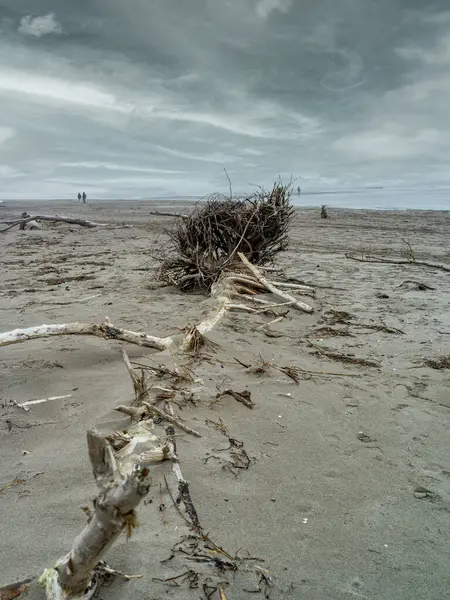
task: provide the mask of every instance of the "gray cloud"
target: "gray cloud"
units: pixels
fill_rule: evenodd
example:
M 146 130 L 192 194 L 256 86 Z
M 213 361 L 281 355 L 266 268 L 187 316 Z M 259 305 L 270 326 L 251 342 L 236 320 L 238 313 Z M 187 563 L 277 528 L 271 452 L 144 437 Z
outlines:
M 58 34 L 62 33 L 62 29 L 60 23 L 57 22 L 53 13 L 42 16 L 32 17 L 31 15 L 27 15 L 21 18 L 18 29 L 19 33 L 32 36 L 39 37 L 51 34 Z
M 447 165 L 450 158 L 449 113 L 450 14 L 439 1 L 403 0 L 301 0 L 128 0 L 0 0 L 0 170 L 3 197 L 73 196 L 82 187 L 91 197 L 138 197 L 179 194 L 195 195 L 228 188 L 223 168 L 228 170 L 236 190 L 246 190 L 250 183 L 269 184 L 278 175 L 301 177 L 304 189 L 346 188 L 377 184 L 419 185 L 425 182 L 448 184 Z

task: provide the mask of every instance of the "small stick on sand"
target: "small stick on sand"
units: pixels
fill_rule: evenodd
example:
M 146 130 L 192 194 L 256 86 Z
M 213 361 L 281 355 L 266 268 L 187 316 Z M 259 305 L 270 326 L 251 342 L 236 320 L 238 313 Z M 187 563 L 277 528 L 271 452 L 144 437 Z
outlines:
M 143 405 L 147 408 L 149 413 L 154 413 L 160 417 L 175 425 L 187 433 L 199 438 L 202 437 L 201 434 L 185 425 L 181 421 L 164 410 L 158 408 L 152 404 L 151 404 L 143 400 Z
M 189 215 L 181 213 L 176 213 L 157 211 L 147 211 L 146 214 L 158 216 L 166 216 L 176 218 L 187 219 Z
M 195 506 L 194 505 L 190 493 L 188 481 L 183 476 L 181 469 L 177 452 L 175 437 L 175 432 L 173 426 L 169 426 L 166 428 L 166 432 L 169 448 L 170 456 L 172 460 L 172 469 L 178 481 L 178 486 L 179 498 L 176 500 L 182 500 L 185 506 L 186 511 L 190 518 L 193 527 L 200 532 L 202 529 Z
M 446 272 L 450 272 L 450 266 L 445 265 L 438 263 L 433 263 L 425 261 L 416 260 L 400 259 L 385 259 L 380 257 L 365 255 L 358 257 L 347 252 L 345 255 L 347 259 L 348 259 L 360 262 L 371 263 L 389 264 L 400 265 L 404 265 L 419 266 L 431 268 L 444 271 Z

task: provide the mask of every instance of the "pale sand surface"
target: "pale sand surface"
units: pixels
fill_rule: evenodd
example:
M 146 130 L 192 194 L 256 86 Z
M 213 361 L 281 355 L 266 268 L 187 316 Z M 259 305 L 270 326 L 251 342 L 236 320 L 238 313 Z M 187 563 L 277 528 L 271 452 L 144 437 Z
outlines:
M 263 559 L 275 581 L 270 598 L 337 600 L 364 598 L 376 600 L 441 600 L 450 597 L 450 384 L 449 371 L 422 366 L 422 359 L 450 354 L 450 274 L 429 268 L 359 263 L 344 258 L 345 251 L 371 248 L 374 253 L 394 257 L 401 255 L 401 238 L 408 238 L 419 258 L 450 264 L 450 212 L 382 212 L 335 210 L 329 222 L 318 219 L 319 210 L 301 210 L 292 234 L 292 246 L 277 259 L 287 273 L 317 287 L 316 314 L 309 316 L 294 311 L 273 328 L 284 336 L 269 338 L 258 328 L 269 317 L 232 313 L 208 336 L 220 345 L 215 355 L 194 369 L 205 382 L 204 399 L 213 399 L 217 385 L 250 390 L 257 406 L 251 411 L 228 396 L 210 408 L 205 403 L 182 412 L 203 438 L 179 437 L 179 455 L 202 523 L 213 539 L 233 554 L 240 549 Z M 78 336 L 36 340 L 0 349 L 0 489 L 18 476 L 24 483 L 0 491 L 0 587 L 39 573 L 67 551 L 86 521 L 79 507 L 96 495 L 86 450 L 85 430 L 92 425 L 107 433 L 128 423 L 112 408 L 132 401 L 132 387 L 120 356 L 118 342 Z M 76 204 L 19 202 L 0 207 L 0 222 L 23 212 L 81 216 L 111 225 L 95 229 L 43 223 L 43 231 L 12 231 L 0 236 L 0 331 L 46 323 L 101 322 L 107 314 L 116 325 L 164 337 L 201 318 L 214 306 L 211 300 L 182 294 L 172 289 L 147 289 L 153 248 L 166 243 L 162 230 L 171 220 L 145 215 L 152 205 L 145 202 Z M 102 588 L 99 598 L 121 599 L 206 598 L 202 589 L 174 588 L 152 579 L 175 576 L 190 567 L 216 577 L 213 567 L 187 563 L 181 555 L 163 564 L 184 527 L 166 492 L 160 495 L 161 472 L 170 472 L 170 464 L 157 467 L 148 502 L 139 508 L 140 525 L 129 542 L 122 537 L 107 555 L 108 563 L 125 572 L 145 575 L 142 579 Z M 304 338 L 331 309 L 346 310 L 362 323 L 382 323 L 404 330 L 403 336 L 349 326 L 352 337 L 313 338 L 323 346 L 381 362 L 381 369 L 341 363 L 315 354 Z M 221 469 L 218 459 L 204 461 L 213 448 L 226 447 L 224 438 L 204 422 L 220 416 L 254 460 L 249 469 L 235 476 Z M 356 377 L 308 377 L 297 385 L 276 370 L 259 377 L 247 373 L 233 358 L 254 364 L 259 355 L 280 365 L 296 365 L 312 371 L 352 374 Z M 255 588 L 254 573 L 237 574 L 226 591 L 228 600 L 264 597 L 243 590 Z M 33 406 L 28 413 L 6 403 L 70 394 L 70 398 Z M 126 346 L 133 360 L 150 355 L 152 350 Z M 399 285 L 414 279 L 435 289 L 422 291 Z M 165 502 L 165 526 L 158 505 Z M 29 598 L 43 597 L 33 588 Z M 416 493 L 421 486 L 431 493 Z

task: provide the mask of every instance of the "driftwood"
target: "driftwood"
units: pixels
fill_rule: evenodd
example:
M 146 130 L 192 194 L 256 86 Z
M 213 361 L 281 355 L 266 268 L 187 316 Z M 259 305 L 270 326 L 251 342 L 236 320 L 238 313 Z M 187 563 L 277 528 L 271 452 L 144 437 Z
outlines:
M 245 200 L 239 200 L 232 197 L 214 196 L 202 203 L 195 206 L 192 212 L 184 219 L 176 220 L 171 230 L 167 231 L 170 244 L 160 252 L 161 264 L 158 275 L 161 281 L 174 285 L 184 292 L 196 289 L 207 291 L 222 277 L 227 270 L 232 270 L 239 252 L 243 252 L 252 263 L 262 265 L 269 263 L 279 251 L 287 248 L 289 228 L 295 215 L 295 208 L 290 204 L 291 185 L 282 185 L 279 181 L 269 192 L 261 189 Z
M 240 259 L 252 273 L 254 277 L 230 273 L 212 286 L 211 291 L 211 297 L 215 299 L 218 305 L 208 317 L 188 331 L 185 336 L 168 336 L 163 338 L 127 330 L 114 326 L 107 316 L 102 324 L 71 323 L 42 325 L 23 329 L 19 328 L 8 332 L 0 333 L 0 347 L 18 343 L 33 339 L 65 335 L 91 335 L 105 339 L 114 339 L 141 346 L 148 347 L 161 351 L 167 350 L 175 345 L 185 352 L 192 351 L 194 342 L 211 331 L 229 311 L 242 311 L 252 313 L 258 313 L 274 308 L 285 306 L 292 306 L 306 313 L 312 313 L 314 308 L 283 291 L 265 278 L 256 267 L 249 262 L 243 254 L 238 253 Z M 283 299 L 285 303 L 275 304 L 253 296 L 258 293 L 265 290 Z M 313 289 L 308 286 L 295 285 L 295 289 L 305 293 Z M 248 305 L 249 301 L 264 305 L 264 309 L 257 309 Z M 239 304 L 232 301 L 237 298 L 243 300 L 246 304 Z M 245 286 L 239 285 L 245 282 Z M 290 284 L 290 288 L 295 284 Z
M 188 215 L 186 214 L 180 213 L 176 213 L 157 211 L 146 211 L 145 215 L 146 214 L 158 216 L 164 216 L 171 217 L 175 218 L 188 219 Z
M 34 216 L 30 216 L 26 218 L 22 218 L 14 221 L 5 221 L 3 222 L 9 226 L 1 230 L 0 231 L 3 233 L 17 226 L 25 225 L 31 221 L 41 221 L 62 222 L 70 224 L 78 225 L 83 227 L 94 228 L 103 224 L 83 219 L 77 218 L 58 216 L 38 215 Z
M 96 590 L 89 589 L 92 585 L 93 572 L 102 557 L 125 529 L 129 535 L 136 524 L 135 510 L 144 496 L 148 493 L 150 486 L 149 470 L 138 464 L 130 475 L 122 479 L 119 474 L 112 448 L 103 436 L 94 430 L 89 430 L 87 436 L 89 455 L 95 479 L 99 490 L 89 522 L 75 540 L 69 553 L 58 561 L 55 567 L 45 570 L 39 581 L 46 590 L 47 598 L 53 600 L 83 598 L 87 589 L 90 595 Z
M 280 290 L 267 280 L 258 270 L 255 266 L 250 263 L 243 253 L 238 253 L 238 255 L 241 260 L 252 273 L 254 275 L 258 282 L 265 286 L 266 289 L 273 294 L 292 304 L 297 309 L 307 313 L 311 313 L 315 310 L 311 306 L 298 300 L 292 296 L 287 293 Z
M 0 347 L 23 342 L 32 339 L 64 335 L 91 335 L 105 339 L 112 339 L 124 341 L 129 343 L 152 348 L 162 351 L 170 347 L 173 342 L 173 338 L 160 338 L 141 333 L 134 332 L 116 327 L 106 318 L 102 324 L 84 324 L 79 322 L 64 324 L 60 324 L 44 325 L 22 329 L 17 329 L 4 333 L 0 333 Z
M 357 256 L 348 253 L 344 256 L 349 259 L 360 262 L 371 263 L 387 264 L 417 266 L 426 267 L 434 269 L 441 270 L 446 272 L 450 272 L 450 266 L 444 265 L 440 263 L 434 263 L 426 261 L 417 260 L 401 259 L 385 259 L 385 258 L 368 255 Z
M 135 420 L 140 420 L 146 417 L 150 417 L 153 413 L 159 417 L 175 425 L 184 431 L 196 437 L 201 437 L 201 434 L 185 425 L 185 424 L 178 419 L 167 412 L 143 400 L 142 406 L 134 407 L 136 406 L 129 406 L 119 405 L 115 410 L 129 416 Z

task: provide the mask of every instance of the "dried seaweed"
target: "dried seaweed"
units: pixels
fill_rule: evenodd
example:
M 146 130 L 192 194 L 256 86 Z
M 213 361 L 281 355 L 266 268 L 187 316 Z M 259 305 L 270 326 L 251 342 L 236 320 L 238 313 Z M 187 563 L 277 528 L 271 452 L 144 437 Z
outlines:
M 450 356 L 443 356 L 441 357 L 432 359 L 428 359 L 424 360 L 424 364 L 427 366 L 436 370 L 439 370 L 450 369 Z
M 349 364 L 354 364 L 369 367 L 380 368 L 380 364 L 378 362 L 358 357 L 325 349 L 314 343 L 309 340 L 305 341 L 316 350 L 316 354 L 325 356 L 330 359 Z
M 325 338 L 336 337 L 356 337 L 351 333 L 346 329 L 340 329 L 334 328 L 330 326 L 323 326 L 314 330 L 311 335 L 315 337 Z

